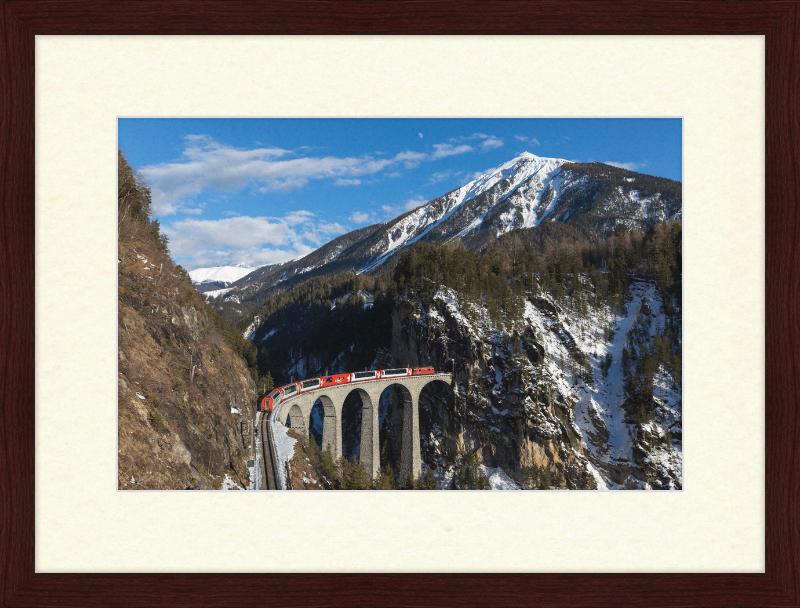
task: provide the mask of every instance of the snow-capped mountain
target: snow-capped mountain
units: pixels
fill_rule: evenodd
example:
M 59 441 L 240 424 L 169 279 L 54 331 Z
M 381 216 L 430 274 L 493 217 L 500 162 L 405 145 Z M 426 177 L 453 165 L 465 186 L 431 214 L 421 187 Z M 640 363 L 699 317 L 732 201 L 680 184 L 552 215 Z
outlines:
M 680 183 L 639 174 L 599 163 L 575 163 L 562 159 L 542 158 L 526 152 L 480 177 L 386 224 L 371 242 L 367 253 L 370 260 L 359 270 L 366 272 L 382 264 L 400 249 L 418 240 L 437 242 L 459 239 L 468 244 L 480 245 L 488 234 L 498 237 L 514 229 L 536 227 L 546 221 L 561 222 L 607 231 L 622 221 L 630 228 L 668 219 L 679 219 L 681 211 Z
M 541 230 L 551 223 L 567 224 L 574 231 L 591 240 L 611 233 L 617 224 L 624 224 L 629 228 L 645 228 L 654 222 L 681 218 L 682 200 L 680 182 L 639 173 L 600 163 L 576 163 L 564 159 L 544 158 L 526 152 L 481 176 L 390 221 L 359 229 L 341 236 L 302 258 L 288 263 L 259 269 L 231 284 L 230 297 L 242 302 L 251 299 L 265 290 L 295 277 L 299 280 L 318 274 L 348 271 L 363 273 L 374 271 L 397 258 L 396 254 L 417 241 L 440 242 L 459 240 L 469 249 L 483 249 L 490 239 L 498 238 L 514 229 Z
M 206 268 L 199 268 L 189 272 L 192 283 L 196 285 L 200 291 L 205 291 L 213 289 L 220 289 L 226 287 L 232 283 L 253 272 L 256 269 L 245 264 L 238 264 L 233 266 L 222 266 Z

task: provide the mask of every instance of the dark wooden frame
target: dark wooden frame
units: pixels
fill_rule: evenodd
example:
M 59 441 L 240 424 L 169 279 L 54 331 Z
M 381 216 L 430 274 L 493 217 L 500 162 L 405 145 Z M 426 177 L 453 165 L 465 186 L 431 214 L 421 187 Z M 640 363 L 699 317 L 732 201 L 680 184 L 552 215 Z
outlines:
M 2 35 L 0 133 L 0 289 L 0 417 L 0 603 L 4 606 L 66 606 L 323 605 L 388 605 L 745 606 L 797 606 L 800 571 L 800 419 L 798 415 L 798 310 L 800 219 L 797 212 L 800 187 L 800 8 L 797 0 L 759 1 L 568 1 L 558 2 L 418 0 L 337 2 L 304 1 L 262 2 L 231 0 L 182 1 L 0 0 Z M 403 575 L 44 574 L 34 572 L 34 38 L 38 34 L 274 34 L 321 34 L 696 34 L 766 35 L 766 574 L 615 574 Z

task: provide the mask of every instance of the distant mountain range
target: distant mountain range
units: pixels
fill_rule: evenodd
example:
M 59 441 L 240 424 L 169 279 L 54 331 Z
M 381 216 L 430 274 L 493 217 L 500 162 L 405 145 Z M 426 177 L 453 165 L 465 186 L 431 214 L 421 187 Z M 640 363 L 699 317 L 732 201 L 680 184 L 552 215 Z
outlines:
M 346 233 L 300 259 L 285 263 L 266 266 L 244 273 L 244 266 L 194 270 L 190 275 L 205 290 L 228 288 L 224 299 L 236 302 L 254 300 L 267 290 L 293 278 L 300 280 L 314 275 L 348 271 L 360 273 L 377 272 L 393 266 L 399 252 L 416 241 L 441 242 L 460 240 L 468 249 L 481 250 L 491 241 L 515 229 L 537 229 L 553 222 L 567 225 L 587 238 L 607 236 L 620 223 L 631 229 L 670 219 L 682 219 L 681 182 L 647 175 L 599 163 L 577 163 L 562 159 L 544 158 L 526 152 L 474 180 L 392 220 Z
M 244 264 L 238 264 L 234 266 L 222 266 L 207 268 L 201 268 L 190 271 L 189 275 L 193 283 L 200 292 L 222 289 L 253 272 L 254 268 Z

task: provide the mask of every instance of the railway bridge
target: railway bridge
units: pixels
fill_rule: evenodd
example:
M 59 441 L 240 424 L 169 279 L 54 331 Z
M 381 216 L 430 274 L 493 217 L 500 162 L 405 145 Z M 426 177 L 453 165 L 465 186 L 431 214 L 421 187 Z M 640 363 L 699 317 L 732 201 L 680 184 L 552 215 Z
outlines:
M 435 373 L 426 375 L 383 378 L 326 387 L 283 399 L 273 413 L 273 419 L 283 422 L 289 419 L 289 427 L 308 435 L 311 412 L 318 399 L 324 411 L 322 441 L 321 450 L 329 450 L 336 460 L 342 453 L 342 411 L 345 399 L 351 392 L 356 392 L 361 399 L 362 407 L 360 458 L 371 478 L 375 480 L 380 464 L 379 427 L 379 399 L 384 390 L 393 385 L 399 386 L 404 399 L 400 478 L 405 479 L 410 472 L 416 480 L 421 474 L 419 415 L 419 396 L 424 387 L 433 382 L 443 382 L 452 386 L 453 378 L 451 373 Z

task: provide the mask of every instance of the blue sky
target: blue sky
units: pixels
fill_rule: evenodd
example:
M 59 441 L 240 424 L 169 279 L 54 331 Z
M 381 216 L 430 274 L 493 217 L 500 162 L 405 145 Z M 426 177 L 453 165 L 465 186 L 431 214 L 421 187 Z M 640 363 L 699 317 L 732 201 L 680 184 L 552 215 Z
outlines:
M 345 232 L 390 219 L 461 185 L 526 151 L 541 156 L 585 162 L 598 161 L 681 181 L 681 119 L 443 119 L 427 118 L 385 119 L 226 119 L 122 118 L 118 125 L 119 144 L 129 163 L 145 177 L 152 189 L 154 214 L 168 235 L 173 258 L 187 269 L 242 263 L 254 266 L 285 261 L 304 255 Z

